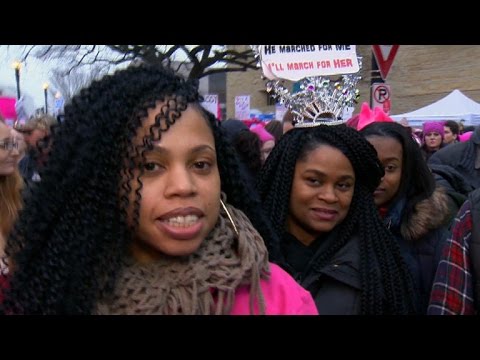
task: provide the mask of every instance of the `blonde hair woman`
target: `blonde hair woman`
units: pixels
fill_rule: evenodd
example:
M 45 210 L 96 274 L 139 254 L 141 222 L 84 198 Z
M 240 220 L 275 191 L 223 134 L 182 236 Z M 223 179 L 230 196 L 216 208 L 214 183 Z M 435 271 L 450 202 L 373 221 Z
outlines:
M 4 250 L 6 242 L 6 239 L 12 228 L 22 204 L 21 190 L 23 184 L 22 179 L 18 171 L 18 159 L 20 155 L 19 150 L 19 143 L 14 137 L 9 127 L 5 124 L 4 120 L 0 116 L 0 274 L 4 275 L 9 271 L 5 261 L 5 254 Z

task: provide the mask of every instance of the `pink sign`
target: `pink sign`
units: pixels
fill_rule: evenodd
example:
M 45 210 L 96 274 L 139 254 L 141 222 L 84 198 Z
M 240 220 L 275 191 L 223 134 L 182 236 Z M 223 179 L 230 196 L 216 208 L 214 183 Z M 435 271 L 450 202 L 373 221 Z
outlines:
M 5 97 L 0 97 L 0 114 L 6 119 L 15 119 L 18 117 L 17 116 L 15 108 L 16 99 L 15 98 Z

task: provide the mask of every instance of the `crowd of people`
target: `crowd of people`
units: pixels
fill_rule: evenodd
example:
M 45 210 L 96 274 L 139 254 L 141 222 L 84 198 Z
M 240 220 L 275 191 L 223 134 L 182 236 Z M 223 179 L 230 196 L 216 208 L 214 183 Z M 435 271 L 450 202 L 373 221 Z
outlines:
M 201 106 L 202 99 L 195 81 L 185 80 L 167 68 L 139 63 L 93 82 L 67 105 L 62 123 L 47 115 L 33 118 L 24 125 L 10 128 L 0 119 L 0 312 L 4 314 L 37 314 L 348 315 L 476 314 L 478 307 L 480 267 L 480 127 L 462 130 L 456 121 L 426 122 L 420 130 L 393 121 L 385 112 L 362 105 L 360 113 L 341 125 L 300 126 L 294 113 L 288 110 L 282 120 L 249 125 L 238 119 L 219 120 Z

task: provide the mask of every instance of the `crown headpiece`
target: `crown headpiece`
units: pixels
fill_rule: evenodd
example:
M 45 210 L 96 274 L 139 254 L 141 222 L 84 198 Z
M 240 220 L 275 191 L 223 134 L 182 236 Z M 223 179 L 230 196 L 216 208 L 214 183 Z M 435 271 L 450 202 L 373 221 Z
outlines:
M 323 124 L 328 125 L 336 125 L 344 123 L 348 120 L 340 117 L 344 109 L 357 103 L 359 92 L 356 87 L 358 82 L 361 78 L 358 72 L 351 74 L 345 74 L 336 79 L 331 79 L 330 76 L 307 76 L 300 80 L 300 88 L 298 92 L 292 93 L 283 85 L 284 79 L 271 79 L 266 82 L 266 89 L 269 94 L 291 111 L 294 116 L 294 127 L 312 127 Z M 261 60 L 259 46 L 253 44 L 252 48 L 255 54 L 259 59 L 259 65 Z M 359 70 L 361 67 L 361 58 L 357 57 Z

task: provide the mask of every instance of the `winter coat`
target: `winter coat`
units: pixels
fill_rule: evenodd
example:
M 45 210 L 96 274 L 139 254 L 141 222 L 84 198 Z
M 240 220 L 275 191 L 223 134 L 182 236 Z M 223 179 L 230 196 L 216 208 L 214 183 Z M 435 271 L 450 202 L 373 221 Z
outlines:
M 261 279 L 260 284 L 265 303 L 265 315 L 318 315 L 317 309 L 310 293 L 299 285 L 292 277 L 277 265 L 270 263 L 270 280 Z M 233 306 L 230 315 L 250 315 L 250 292 L 248 286 L 243 286 L 237 289 Z M 258 308 L 254 309 L 258 312 Z
M 384 220 L 387 226 L 399 242 L 402 254 L 413 276 L 417 293 L 417 309 L 420 314 L 426 314 L 430 294 L 435 274 L 441 255 L 441 250 L 449 235 L 448 226 L 449 211 L 448 204 L 448 198 L 443 189 L 437 188 L 430 197 L 417 203 L 412 214 L 408 216 L 405 212 L 406 202 L 403 198 L 391 206 Z
M 437 185 L 442 187 L 445 189 L 448 196 L 449 204 L 449 230 L 453 225 L 453 221 L 460 208 L 466 200 L 469 193 L 475 189 L 466 182 L 463 176 L 451 166 L 442 164 L 428 164 L 431 170 Z
M 469 185 L 476 189 L 480 187 L 480 169 L 475 169 L 476 150 L 480 145 L 480 125 L 475 130 L 468 142 L 461 142 L 453 144 L 441 149 L 431 156 L 428 161 L 428 164 L 448 165 L 457 170 Z
M 360 265 L 360 246 L 358 237 L 354 237 L 349 241 L 334 255 L 329 263 L 319 269 L 315 264 L 315 259 L 329 246 L 336 236 L 336 232 L 334 229 L 325 239 L 318 239 L 310 246 L 305 246 L 290 234 L 285 234 L 282 250 L 287 262 L 291 268 L 291 273 L 304 288 L 310 291 L 314 300 L 320 315 L 357 315 L 361 313 L 361 290 Z
M 420 149 L 422 154 L 423 159 L 424 159 L 427 163 L 431 156 L 432 156 L 441 149 L 447 147 L 445 146 L 447 145 L 442 142 L 439 149 L 437 150 L 430 151 L 425 144 L 421 145 Z

